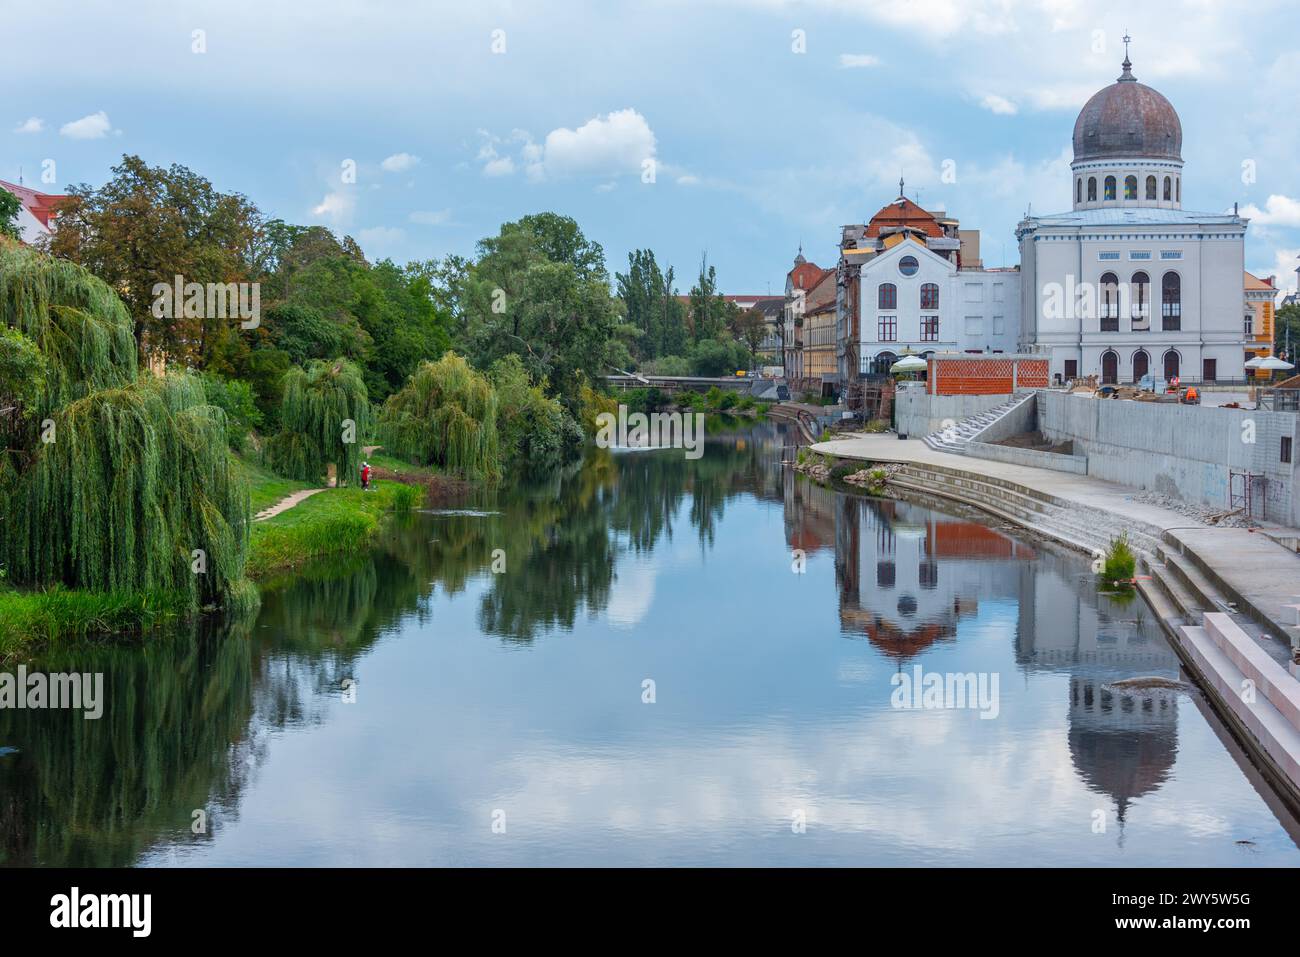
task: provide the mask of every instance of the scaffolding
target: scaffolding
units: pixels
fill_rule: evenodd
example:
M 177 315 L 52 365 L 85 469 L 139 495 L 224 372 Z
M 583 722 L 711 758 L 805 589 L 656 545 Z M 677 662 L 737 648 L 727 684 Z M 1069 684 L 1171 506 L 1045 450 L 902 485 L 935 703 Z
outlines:
M 1247 518 L 1255 518 L 1255 506 L 1257 501 L 1262 505 L 1265 501 L 1264 490 L 1266 479 L 1264 473 L 1229 469 L 1229 496 L 1228 506 L 1231 511 L 1241 511 Z M 1259 491 L 1255 492 L 1258 485 Z

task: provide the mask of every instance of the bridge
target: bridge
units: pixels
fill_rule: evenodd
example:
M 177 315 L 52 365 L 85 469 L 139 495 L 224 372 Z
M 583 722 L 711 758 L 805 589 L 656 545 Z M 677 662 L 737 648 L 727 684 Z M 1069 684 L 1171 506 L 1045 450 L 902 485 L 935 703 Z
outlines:
M 757 385 L 765 389 L 775 384 L 776 380 L 736 376 L 722 377 L 641 375 L 633 373 L 622 373 L 603 377 L 610 388 L 622 391 L 639 388 L 656 388 L 669 393 L 688 391 L 706 392 L 711 388 L 748 393 Z

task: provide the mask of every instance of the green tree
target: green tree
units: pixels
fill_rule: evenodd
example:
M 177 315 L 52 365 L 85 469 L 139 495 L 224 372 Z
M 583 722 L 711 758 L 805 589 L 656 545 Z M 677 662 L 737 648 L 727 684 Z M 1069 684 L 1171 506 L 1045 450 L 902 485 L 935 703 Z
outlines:
M 177 274 L 186 282 L 221 283 L 253 281 L 263 217 L 243 195 L 221 193 L 207 180 L 183 166 L 151 167 L 138 157 L 125 155 L 108 182 L 96 190 L 84 184 L 72 187 L 60 212 L 59 227 L 48 244 L 53 254 L 86 267 L 116 290 L 131 314 L 140 359 L 160 351 L 173 361 L 202 366 L 212 348 L 232 332 L 237 320 L 212 316 L 186 317 L 180 304 L 173 304 L 170 315 L 154 315 L 155 285 L 172 284 Z
M 599 246 L 582 238 L 573 221 L 547 213 L 503 225 L 499 235 L 479 242 L 479 259 L 463 283 L 463 305 L 466 315 L 465 345 L 475 366 L 486 369 L 506 354 L 518 355 L 533 382 L 547 381 L 549 391 L 573 411 L 582 384 L 606 375 L 619 314 L 610 291 Z M 554 260 L 549 253 L 565 257 Z
M 378 435 L 386 449 L 419 465 L 436 465 L 468 478 L 497 479 L 501 471 L 498 426 L 498 398 L 490 382 L 455 353 L 447 353 L 439 361 L 422 363 L 401 390 L 389 397 L 378 417 Z
M 320 481 L 330 463 L 336 466 L 336 479 L 339 484 L 355 484 L 359 478 L 361 459 L 361 442 L 370 432 L 371 420 L 369 398 L 360 369 L 345 358 L 330 361 L 313 360 L 304 368 L 292 367 L 284 378 L 284 391 L 279 417 L 280 430 L 267 444 L 267 459 L 272 469 L 285 476 L 311 482 Z
M 17 222 L 17 218 L 21 209 L 21 202 L 17 196 L 5 189 L 0 188 L 0 237 L 6 237 L 18 241 L 21 237 Z

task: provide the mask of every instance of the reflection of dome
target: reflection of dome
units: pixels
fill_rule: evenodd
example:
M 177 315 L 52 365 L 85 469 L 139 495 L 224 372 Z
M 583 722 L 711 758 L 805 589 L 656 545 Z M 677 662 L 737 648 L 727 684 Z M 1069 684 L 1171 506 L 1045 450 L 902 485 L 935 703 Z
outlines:
M 900 614 L 905 617 L 911 617 L 916 613 L 918 605 L 916 599 L 909 595 L 903 595 L 898 600 L 897 607 Z
M 1114 158 L 1148 158 L 1181 161 L 1182 130 L 1180 120 L 1171 103 L 1159 92 L 1136 81 L 1131 71 L 1131 64 L 1126 56 L 1121 77 L 1114 83 L 1097 92 L 1084 106 L 1076 121 L 1073 138 L 1074 162 Z
M 1157 790 L 1168 777 L 1177 756 L 1177 693 L 1161 689 L 1112 691 L 1087 678 L 1072 677 L 1070 683 L 1070 701 L 1068 741 L 1072 762 L 1083 781 L 1091 790 L 1108 795 L 1116 802 L 1118 818 L 1122 823 L 1129 802 Z
M 846 632 L 854 631 L 864 633 L 873 646 L 891 658 L 906 660 L 920 653 L 938 641 L 956 639 L 956 626 L 949 622 L 932 622 L 920 624 L 906 630 L 880 617 L 874 613 L 860 608 L 842 606 L 840 612 L 841 625 Z

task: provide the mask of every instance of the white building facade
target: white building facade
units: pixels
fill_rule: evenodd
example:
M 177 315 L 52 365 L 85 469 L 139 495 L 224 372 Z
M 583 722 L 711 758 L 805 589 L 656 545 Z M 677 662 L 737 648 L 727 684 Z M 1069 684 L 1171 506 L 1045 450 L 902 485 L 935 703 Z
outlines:
M 1014 270 L 959 270 L 954 262 L 912 238 L 893 245 L 862 264 L 859 273 L 860 352 L 865 372 L 883 374 L 901 355 L 952 352 L 1014 352 L 1017 347 L 1020 305 L 1020 274 Z
M 1089 99 L 1075 123 L 1071 213 L 1025 218 L 1017 228 L 1021 259 L 1020 350 L 1048 353 L 1052 377 L 1067 380 L 1096 374 L 1101 382 L 1136 382 L 1148 373 L 1168 379 L 1212 381 L 1243 378 L 1246 342 L 1241 315 L 1246 219 L 1235 214 L 1198 213 L 1182 209 L 1181 122 L 1167 98 L 1136 81 L 1126 55 L 1121 77 Z

